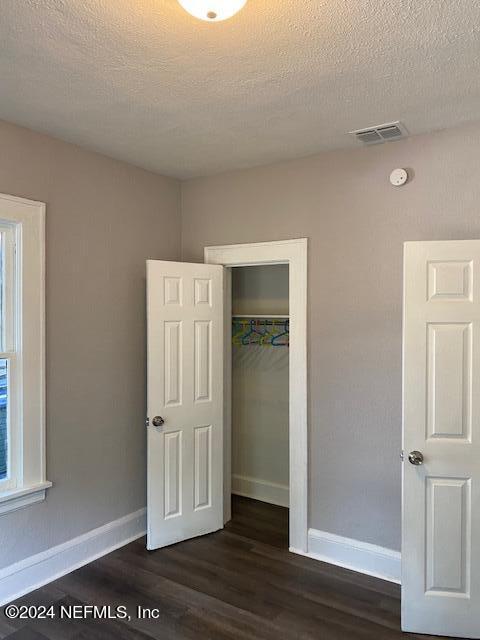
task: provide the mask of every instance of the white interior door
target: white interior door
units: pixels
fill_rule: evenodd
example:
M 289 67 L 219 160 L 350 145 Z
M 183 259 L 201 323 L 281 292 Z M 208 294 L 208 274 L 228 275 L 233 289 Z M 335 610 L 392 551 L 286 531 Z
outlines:
M 223 528 L 223 266 L 181 263 L 147 260 L 148 397 L 147 526 L 147 549 L 154 549 Z
M 428 634 L 480 638 L 480 241 L 448 241 L 444 242 L 413 242 L 405 244 L 404 285 L 404 408 L 403 523 L 402 559 L 402 628 L 406 631 Z M 423 456 L 423 464 L 411 464 L 408 454 L 418 450 Z M 413 454 L 412 462 L 422 462 L 417 458 Z

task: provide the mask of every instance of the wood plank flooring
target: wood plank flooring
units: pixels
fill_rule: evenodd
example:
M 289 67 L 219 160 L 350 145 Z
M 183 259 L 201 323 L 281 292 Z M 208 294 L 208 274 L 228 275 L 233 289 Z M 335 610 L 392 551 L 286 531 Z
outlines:
M 131 620 L 59 619 L 28 621 L 10 621 L 0 614 L 0 637 L 15 640 L 221 640 L 388 640 L 425 637 L 400 632 L 400 588 L 396 585 L 288 553 L 288 513 L 286 509 L 244 498 L 233 497 L 233 519 L 223 531 L 149 553 L 142 538 L 22 598 L 16 604 L 54 605 L 54 611 L 74 605 L 125 606 L 131 616 Z M 136 615 L 139 604 L 143 608 L 158 609 L 158 619 L 144 619 Z

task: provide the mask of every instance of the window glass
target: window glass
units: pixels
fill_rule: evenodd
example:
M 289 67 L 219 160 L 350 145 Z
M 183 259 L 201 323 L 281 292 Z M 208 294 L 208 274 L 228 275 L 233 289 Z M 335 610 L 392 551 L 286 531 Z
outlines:
M 15 356 L 12 339 L 13 315 L 14 311 L 13 296 L 14 260 L 13 229 L 3 224 L 0 231 L 0 490 L 11 488 L 15 483 L 15 471 L 12 467 L 13 444 L 10 422 L 9 397 L 9 374 L 11 370 L 11 358 Z
M 0 480 L 4 480 L 8 474 L 8 360 L 4 359 L 0 359 Z
M 5 351 L 5 287 L 5 242 L 6 240 L 5 235 L 2 231 L 0 234 L 0 350 Z

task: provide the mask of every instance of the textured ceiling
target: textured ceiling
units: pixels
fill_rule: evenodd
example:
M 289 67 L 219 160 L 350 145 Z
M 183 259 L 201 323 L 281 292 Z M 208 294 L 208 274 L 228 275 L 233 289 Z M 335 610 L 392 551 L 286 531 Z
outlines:
M 183 178 L 312 154 L 322 150 L 357 144 L 346 135 L 348 130 L 400 119 L 413 134 L 480 119 L 480 1 L 469 0 L 249 0 L 245 8 L 231 20 L 214 24 L 203 23 L 186 14 L 175 0 L 0 0 L 0 117 L 155 171 Z

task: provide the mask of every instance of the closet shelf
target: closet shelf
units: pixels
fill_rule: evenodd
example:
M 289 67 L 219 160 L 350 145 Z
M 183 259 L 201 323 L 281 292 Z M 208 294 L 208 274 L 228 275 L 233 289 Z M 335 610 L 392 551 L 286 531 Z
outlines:
M 288 314 L 236 314 L 232 315 L 232 319 L 233 318 L 264 319 L 286 319 L 290 318 Z

